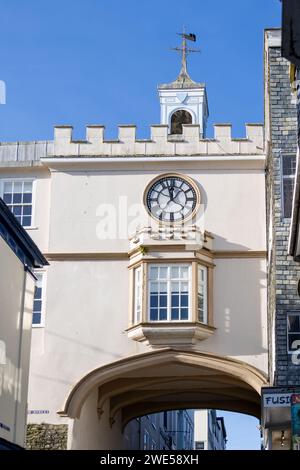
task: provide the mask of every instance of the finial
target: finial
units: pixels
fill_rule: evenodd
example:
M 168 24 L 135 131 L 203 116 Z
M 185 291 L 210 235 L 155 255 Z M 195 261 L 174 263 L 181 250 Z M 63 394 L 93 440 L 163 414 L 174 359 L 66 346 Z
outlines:
M 183 33 L 177 33 L 178 35 L 182 37 L 182 43 L 181 47 L 172 48 L 172 50 L 176 51 L 181 53 L 182 57 L 181 71 L 180 72 L 179 77 L 186 78 L 190 78 L 187 69 L 187 55 L 194 52 L 200 52 L 200 49 L 193 49 L 188 47 L 187 44 L 187 40 L 189 41 L 196 42 L 196 35 L 191 33 L 187 34 L 186 33 L 186 29 L 184 25 L 183 29 Z

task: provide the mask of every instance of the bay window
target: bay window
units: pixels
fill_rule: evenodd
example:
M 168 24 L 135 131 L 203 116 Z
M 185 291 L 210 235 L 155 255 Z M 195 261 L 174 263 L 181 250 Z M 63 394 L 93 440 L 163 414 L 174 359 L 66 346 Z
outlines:
M 148 286 L 149 298 L 149 307 L 148 312 L 149 316 L 148 320 L 152 322 L 161 321 L 189 321 L 191 318 L 191 304 L 190 300 L 191 292 L 191 265 L 172 265 L 149 265 L 149 282 Z

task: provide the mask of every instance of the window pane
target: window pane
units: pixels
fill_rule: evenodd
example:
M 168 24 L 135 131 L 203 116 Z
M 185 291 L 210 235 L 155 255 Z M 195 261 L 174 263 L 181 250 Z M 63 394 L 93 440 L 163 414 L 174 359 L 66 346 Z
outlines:
M 158 268 L 156 267 L 151 267 L 150 270 L 150 278 L 153 279 L 158 279 Z
M 188 279 L 189 275 L 189 268 L 187 267 L 182 267 L 181 270 L 181 279 Z
M 202 266 L 198 266 L 198 294 L 197 298 L 198 302 L 198 321 L 202 323 L 206 323 L 207 321 L 207 268 Z
M 160 307 L 167 307 L 167 295 L 160 295 Z
M 184 292 L 188 292 L 189 288 L 188 282 L 182 282 L 181 285 L 181 291 Z
M 14 181 L 13 187 L 13 191 L 14 193 L 18 193 L 22 194 L 23 190 L 23 182 L 18 181 Z
M 150 311 L 150 320 L 153 321 L 158 321 L 158 309 L 156 308 L 151 308 Z
M 23 203 L 32 203 L 32 194 L 30 193 L 26 194 L 23 194 Z
M 179 307 L 179 295 L 175 293 L 172 293 L 171 300 L 172 307 Z
M 159 279 L 167 279 L 168 275 L 168 268 L 166 267 L 161 267 L 159 271 L 160 271 L 159 277 L 161 278 Z
M 34 298 L 37 299 L 41 299 L 42 295 L 42 288 L 40 287 L 35 287 L 35 291 Z
M 179 268 L 177 265 L 176 267 L 172 267 L 171 270 L 171 278 L 174 279 L 178 279 L 179 277 Z
M 41 312 L 42 303 L 41 300 L 34 300 L 34 306 L 33 308 L 35 312 Z
M 31 216 L 31 212 L 32 210 L 31 206 L 24 206 L 23 209 L 23 215 L 27 215 Z
M 21 215 L 22 213 L 22 206 L 20 205 L 16 205 L 18 206 L 13 206 L 12 209 L 13 214 L 16 215 Z
M 289 315 L 288 318 L 288 331 L 291 332 L 300 332 L 300 315 Z
M 188 320 L 188 308 L 182 308 L 181 311 L 181 320 Z
M 26 193 L 32 193 L 32 182 L 24 182 L 24 187 L 23 192 Z
M 180 283 L 178 282 L 172 282 L 171 285 L 171 290 L 172 294 L 175 293 L 173 294 L 178 294 L 180 290 Z
M 283 174 L 284 176 L 288 176 L 295 175 L 296 165 L 296 157 L 293 155 L 286 155 L 282 157 L 282 168 Z
M 4 185 L 4 193 L 12 193 L 12 189 L 13 183 L 11 182 L 5 182 Z
M 158 305 L 158 296 L 155 294 L 151 294 L 150 299 L 150 307 L 157 307 Z
M 22 193 L 14 193 L 13 196 L 13 202 L 14 204 L 18 204 L 22 202 Z
M 151 293 L 155 293 L 159 291 L 159 284 L 156 282 L 151 282 L 150 285 L 150 291 Z
M 284 217 L 289 218 L 291 217 L 292 209 L 293 191 L 294 183 L 294 179 L 289 178 L 283 180 L 283 201 Z
M 167 309 L 160 309 L 160 320 L 162 321 L 166 321 L 167 319 Z
M 3 195 L 3 199 L 6 204 L 10 204 L 12 201 L 12 194 L 10 193 L 4 193 Z
M 33 315 L 32 323 L 35 324 L 40 324 L 41 322 L 41 313 L 37 312 L 34 312 Z
M 189 300 L 188 294 L 185 294 L 181 295 L 181 306 L 184 307 L 188 307 L 188 298 Z
M 29 216 L 24 216 L 22 219 L 22 225 L 25 227 L 27 227 L 31 226 L 31 217 Z
M 175 321 L 177 320 L 178 322 L 179 318 L 179 309 L 177 308 L 172 308 L 171 313 L 171 319 Z
M 165 293 L 166 295 L 167 291 L 167 284 L 166 282 L 162 282 L 159 284 L 160 288 L 160 293 Z

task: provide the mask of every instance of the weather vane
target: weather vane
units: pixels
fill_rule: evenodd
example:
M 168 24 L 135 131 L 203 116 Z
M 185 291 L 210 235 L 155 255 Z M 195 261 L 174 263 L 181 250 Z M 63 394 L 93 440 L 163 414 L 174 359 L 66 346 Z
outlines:
M 187 55 L 191 53 L 197 52 L 201 52 L 201 50 L 199 49 L 193 49 L 188 47 L 187 45 L 187 41 L 197 42 L 196 41 L 196 35 L 191 33 L 187 34 L 186 33 L 185 26 L 183 29 L 183 33 L 177 33 L 178 35 L 182 37 L 182 43 L 181 47 L 171 48 L 171 50 L 173 50 L 177 52 L 180 52 L 182 56 L 182 65 L 180 75 L 188 75 L 187 68 Z

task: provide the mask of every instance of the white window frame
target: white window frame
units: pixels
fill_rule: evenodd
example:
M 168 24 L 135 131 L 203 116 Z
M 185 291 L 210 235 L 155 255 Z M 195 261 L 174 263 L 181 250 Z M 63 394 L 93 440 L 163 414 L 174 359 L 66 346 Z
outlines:
M 44 328 L 45 326 L 45 314 L 46 294 L 46 281 L 47 273 L 45 269 L 36 269 L 38 270 L 34 270 L 34 274 L 37 275 L 42 275 L 42 302 L 41 319 L 40 323 L 35 323 L 35 325 L 32 321 L 32 328 Z
M 142 266 L 138 266 L 138 267 L 134 269 L 134 323 L 137 324 L 141 323 L 142 319 L 143 307 L 142 303 L 143 295 L 142 296 L 143 290 L 143 271 Z M 137 276 L 139 272 L 140 277 L 140 281 L 138 284 L 137 280 Z M 141 310 L 137 311 L 138 299 L 140 304 L 140 309 Z
M 289 335 L 292 334 L 293 334 L 293 332 L 291 332 L 289 333 L 288 325 L 288 321 L 290 316 L 298 316 L 299 318 L 299 323 L 300 321 L 300 312 L 298 311 L 292 312 L 294 311 L 290 311 L 287 315 L 287 350 L 288 354 L 300 354 L 300 349 L 296 349 L 292 350 L 289 349 Z M 294 332 L 295 335 L 296 334 L 300 334 L 300 329 L 298 332 Z
M 295 186 L 295 173 L 292 175 L 284 175 L 283 172 L 283 161 L 285 157 L 294 157 L 296 161 L 296 155 L 293 153 L 283 153 L 285 154 L 281 154 L 280 163 L 281 183 L 281 219 L 286 220 L 290 220 L 291 216 L 289 217 L 288 218 L 285 214 L 284 192 L 284 181 L 287 180 L 293 180 Z
M 204 324 L 208 324 L 208 281 L 207 283 L 208 277 L 208 268 L 202 265 L 198 264 L 198 275 L 197 296 L 197 322 L 203 323 Z M 199 289 L 199 283 L 200 285 L 201 283 L 204 288 L 205 295 L 204 296 L 204 305 L 203 318 L 203 322 L 200 322 L 199 317 L 199 307 L 198 303 Z M 204 281 L 200 282 L 199 270 L 200 272 L 201 270 L 204 274 Z
M 165 263 L 167 264 L 159 263 L 161 264 L 149 263 L 148 266 L 147 277 L 148 297 L 147 322 L 155 324 L 164 323 L 184 323 L 192 321 L 192 263 Z M 171 320 L 171 283 L 176 281 L 174 281 L 170 278 L 161 282 L 167 282 L 167 320 L 150 320 L 151 293 L 150 284 L 153 279 L 150 279 L 150 268 L 166 268 L 179 267 L 187 267 L 189 274 L 188 279 L 183 282 L 188 282 L 188 304 L 189 302 L 188 311 L 188 319 L 184 320 Z
M 28 182 L 32 183 L 32 204 L 31 202 L 32 210 L 31 221 L 31 225 L 29 226 L 24 227 L 25 230 L 35 229 L 36 228 L 35 223 L 35 214 L 36 192 L 36 179 L 34 178 L 30 178 L 11 177 L 7 178 L 1 178 L 0 181 L 0 192 L 1 198 L 3 198 L 4 192 L 4 184 L 6 183 L 10 183 L 14 181 L 19 182 Z

